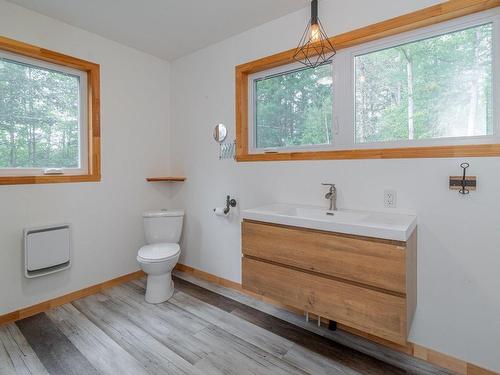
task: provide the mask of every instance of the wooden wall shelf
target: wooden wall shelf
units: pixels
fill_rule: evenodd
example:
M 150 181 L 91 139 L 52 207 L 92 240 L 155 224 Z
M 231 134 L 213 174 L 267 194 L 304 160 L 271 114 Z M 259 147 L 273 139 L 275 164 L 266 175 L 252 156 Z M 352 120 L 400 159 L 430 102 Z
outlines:
M 169 177 L 152 177 L 146 178 L 146 181 L 149 182 L 182 182 L 186 180 L 186 177 L 175 176 L 171 176 Z

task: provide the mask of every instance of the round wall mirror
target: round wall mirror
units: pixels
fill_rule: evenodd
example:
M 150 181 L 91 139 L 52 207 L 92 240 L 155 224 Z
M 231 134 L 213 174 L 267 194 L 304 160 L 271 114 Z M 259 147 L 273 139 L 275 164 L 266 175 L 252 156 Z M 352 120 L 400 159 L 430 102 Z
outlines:
M 214 139 L 219 143 L 221 143 L 226 139 L 227 135 L 227 129 L 224 124 L 217 124 L 214 129 L 213 134 Z

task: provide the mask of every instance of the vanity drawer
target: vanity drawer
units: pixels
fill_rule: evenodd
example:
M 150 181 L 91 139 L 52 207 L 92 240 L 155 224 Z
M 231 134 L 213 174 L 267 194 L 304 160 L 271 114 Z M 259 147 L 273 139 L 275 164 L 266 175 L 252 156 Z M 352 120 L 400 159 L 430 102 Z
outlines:
M 242 249 L 244 255 L 282 264 L 339 278 L 364 284 L 369 286 L 405 294 L 406 290 L 405 264 L 406 244 L 402 242 L 379 240 L 362 238 L 294 227 L 283 226 L 250 221 L 242 221 Z
M 293 269 L 249 258 L 243 258 L 243 287 L 248 290 L 293 307 L 319 315 L 379 337 L 402 344 L 406 344 L 407 325 L 406 318 L 406 302 L 404 298 L 340 281 Z

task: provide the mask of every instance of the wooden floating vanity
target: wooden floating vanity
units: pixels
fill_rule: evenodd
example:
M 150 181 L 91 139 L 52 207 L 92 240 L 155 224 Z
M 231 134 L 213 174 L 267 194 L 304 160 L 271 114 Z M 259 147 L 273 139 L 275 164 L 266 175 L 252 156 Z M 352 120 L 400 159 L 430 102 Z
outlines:
M 409 330 L 416 306 L 416 229 L 414 228 L 406 241 L 381 239 L 252 220 L 245 218 L 242 223 L 242 284 L 245 289 L 292 307 L 318 315 L 375 336 L 400 344 L 406 344 Z

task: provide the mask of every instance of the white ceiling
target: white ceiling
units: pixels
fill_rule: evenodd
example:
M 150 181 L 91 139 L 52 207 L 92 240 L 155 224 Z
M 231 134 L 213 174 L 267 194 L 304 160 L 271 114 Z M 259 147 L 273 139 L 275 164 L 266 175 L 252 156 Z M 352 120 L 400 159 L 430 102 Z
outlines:
M 8 0 L 11 2 L 126 45 L 143 51 L 167 60 L 172 60 L 209 45 L 287 14 L 308 6 L 310 0 L 118 0 Z

